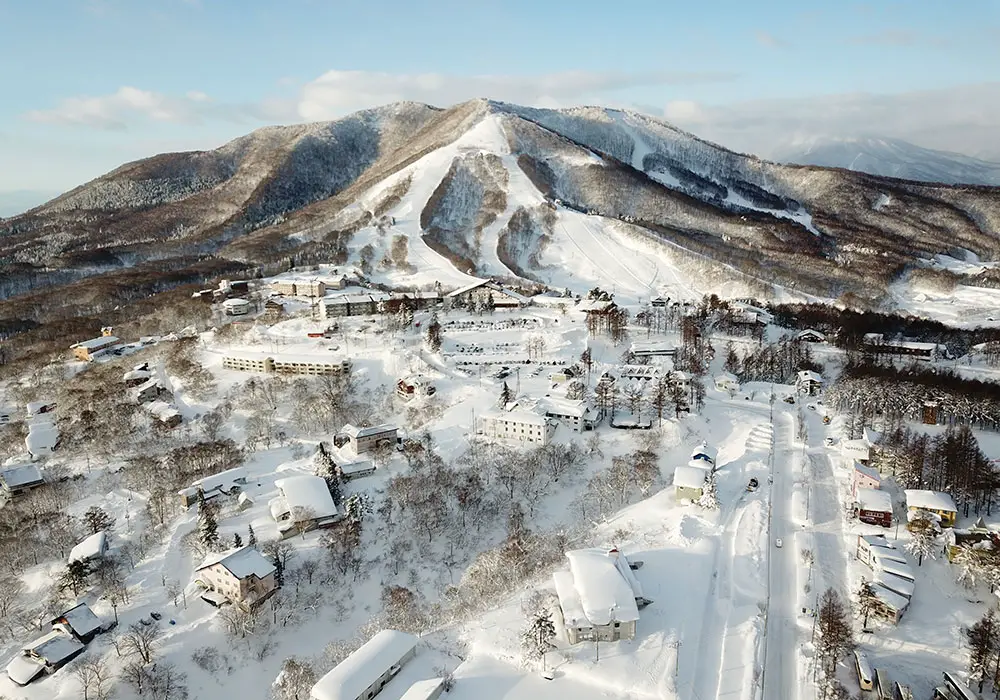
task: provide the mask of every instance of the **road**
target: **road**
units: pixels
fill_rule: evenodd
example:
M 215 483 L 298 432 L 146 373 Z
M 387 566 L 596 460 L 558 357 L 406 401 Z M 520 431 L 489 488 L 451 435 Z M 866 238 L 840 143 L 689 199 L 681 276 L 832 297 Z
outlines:
M 833 472 L 830 450 L 823 446 L 825 430 L 820 416 L 808 410 L 808 459 L 806 477 L 809 487 L 808 515 L 813 532 L 813 591 L 817 600 L 827 588 L 833 588 L 845 601 L 849 595 L 846 581 L 847 557 L 843 532 L 844 516 L 839 490 Z
M 793 487 L 801 456 L 800 450 L 793 445 L 794 415 L 776 409 L 774 417 L 774 455 L 770 496 L 768 584 L 763 689 L 762 699 L 796 700 L 799 694 L 796 667 L 798 639 L 796 620 L 797 598 L 794 534 L 798 526 L 792 522 L 789 513 Z M 784 546 L 778 549 L 774 542 L 781 537 Z

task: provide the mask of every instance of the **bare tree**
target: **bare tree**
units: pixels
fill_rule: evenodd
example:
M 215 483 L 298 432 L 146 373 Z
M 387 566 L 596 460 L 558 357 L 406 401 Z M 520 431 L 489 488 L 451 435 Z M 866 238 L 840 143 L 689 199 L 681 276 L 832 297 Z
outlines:
M 140 623 L 135 623 L 129 626 L 128 631 L 122 638 L 122 648 L 126 656 L 138 655 L 143 662 L 147 664 L 151 662 L 155 643 L 160 632 L 159 623 L 154 622 L 148 625 L 144 625 Z
M 292 657 L 285 660 L 278 675 L 271 688 L 271 700 L 307 700 L 312 687 L 316 682 L 316 672 L 309 663 Z
M 74 675 L 80 684 L 83 694 L 83 700 L 106 700 L 111 694 L 111 673 L 109 667 L 103 659 L 98 657 L 90 657 L 76 664 L 73 671 Z
M 12 607 L 25 587 L 22 581 L 19 577 L 9 576 L 5 576 L 0 579 L 0 617 L 7 617 Z

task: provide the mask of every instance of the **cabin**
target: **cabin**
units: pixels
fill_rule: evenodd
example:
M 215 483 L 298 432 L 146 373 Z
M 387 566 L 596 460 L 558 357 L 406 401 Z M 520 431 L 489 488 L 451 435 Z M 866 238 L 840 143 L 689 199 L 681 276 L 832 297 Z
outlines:
M 231 298 L 223 301 L 221 305 L 226 316 L 243 316 L 249 314 L 251 310 L 251 305 L 248 300 L 240 298 Z
M 279 492 L 279 496 L 271 500 L 268 505 L 271 516 L 277 524 L 279 533 L 284 537 L 318 528 L 330 527 L 343 519 L 333 500 L 325 480 L 319 476 L 303 474 L 279 479 L 274 483 Z
M 673 481 L 675 488 L 675 498 L 677 502 L 689 501 L 694 502 L 702 497 L 709 473 L 709 469 L 696 466 L 699 462 L 694 460 L 688 465 L 680 465 L 675 468 Z M 706 467 L 710 467 L 708 463 L 702 462 Z
M 802 370 L 797 373 L 796 388 L 798 392 L 811 396 L 815 396 L 822 390 L 824 383 L 822 376 L 815 372 L 810 370 Z
M 797 342 L 820 343 L 826 342 L 826 336 L 821 332 L 811 328 L 800 331 L 795 334 L 794 338 Z
M 144 405 L 150 415 L 161 424 L 167 428 L 173 428 L 179 425 L 183 421 L 183 417 L 176 407 L 162 400 L 155 400 L 150 403 Z
M 382 630 L 325 675 L 310 690 L 310 700 L 372 700 L 397 675 L 405 664 L 415 657 L 418 639 L 410 634 L 394 630 Z
M 234 495 L 239 494 L 247 483 L 247 475 L 244 467 L 238 467 L 204 477 L 195 481 L 188 487 L 178 492 L 183 506 L 187 507 L 201 500 L 210 500 L 223 495 Z
M 477 432 L 485 437 L 490 439 L 507 440 L 534 444 L 540 446 L 548 445 L 555 434 L 557 425 L 554 420 L 543 415 L 523 410 L 515 410 L 505 411 L 496 410 L 485 412 L 480 418 Z
M 878 471 L 859 462 L 855 461 L 853 466 L 852 481 L 852 493 L 856 498 L 858 490 L 863 489 L 872 489 L 877 490 L 881 488 L 881 478 Z
M 895 549 L 894 545 L 882 534 L 874 535 L 859 535 L 855 555 L 857 559 L 867 566 L 872 567 L 872 560 L 871 549 L 874 548 L 889 550 Z
M 927 511 L 940 519 L 940 524 L 944 527 L 952 527 L 956 522 L 958 513 L 957 508 L 951 496 L 947 493 L 927 490 L 908 489 L 904 491 L 908 513 L 915 514 L 919 511 Z
M 54 673 L 82 653 L 87 647 L 73 636 L 61 630 L 53 630 L 25 645 L 21 650 L 9 663 L 6 670 L 11 681 L 20 686 L 25 686 L 42 675 Z
M 740 384 L 738 378 L 733 374 L 726 372 L 715 377 L 714 382 L 717 390 L 732 393 L 738 392 L 740 388 Z
M 878 525 L 884 527 L 890 527 L 892 523 L 893 506 L 890 494 L 885 491 L 867 488 L 860 488 L 855 493 L 856 503 L 855 508 L 859 521 L 869 524 Z
M 607 550 L 592 548 L 565 552 L 570 565 L 569 571 L 558 571 L 552 575 L 559 603 L 556 612 L 557 629 L 561 627 L 567 642 L 572 645 L 585 641 L 603 641 L 608 642 L 633 639 L 635 635 L 639 604 L 644 601 L 641 588 L 625 556 L 615 549 Z
M 878 583 L 869 583 L 868 588 L 874 599 L 872 614 L 877 618 L 882 619 L 894 625 L 898 624 L 909 604 L 909 599 Z
M 385 424 L 362 428 L 347 423 L 340 432 L 339 436 L 348 442 L 356 455 L 374 451 L 378 448 L 385 446 L 394 446 L 398 440 L 398 429 L 395 425 Z
M 844 440 L 841 443 L 841 451 L 845 458 L 853 460 L 862 464 L 867 464 L 870 460 L 873 453 L 872 451 L 881 439 L 881 436 L 878 432 L 864 427 L 861 438 Z
M 276 568 L 273 562 L 267 558 L 250 544 L 224 552 L 212 554 L 195 570 L 195 581 L 209 590 L 224 597 L 230 602 L 245 609 L 252 608 L 268 599 L 276 590 Z
M 342 479 L 345 482 L 371 475 L 375 473 L 376 467 L 374 463 L 367 460 L 359 461 L 342 464 L 338 464 L 336 468 Z
M 87 537 L 72 548 L 69 554 L 68 563 L 76 561 L 83 561 L 88 562 L 102 558 L 108 550 L 108 536 L 106 531 L 100 531 Z
M 658 379 L 661 375 L 661 368 L 656 365 L 623 365 L 619 371 L 619 378 L 623 380 L 631 380 L 652 381 Z
M 40 469 L 35 465 L 29 464 L 0 469 L 0 487 L 6 495 L 13 496 L 43 486 L 45 482 Z
M 122 381 L 127 388 L 133 388 L 144 384 L 152 377 L 152 373 L 148 368 L 147 363 L 136 367 L 129 371 L 124 373 Z
M 106 353 L 114 346 L 120 343 L 118 338 L 112 335 L 104 335 L 88 340 L 79 342 L 70 346 L 74 356 L 81 361 L 90 361 Z
M 167 391 L 156 378 L 150 377 L 146 381 L 132 389 L 132 397 L 135 403 L 142 404 L 150 402 L 155 400 Z
M 80 603 L 65 611 L 53 619 L 49 623 L 53 630 L 61 631 L 75 638 L 83 644 L 89 644 L 96 635 L 103 631 L 103 626 L 100 620 L 86 603 Z

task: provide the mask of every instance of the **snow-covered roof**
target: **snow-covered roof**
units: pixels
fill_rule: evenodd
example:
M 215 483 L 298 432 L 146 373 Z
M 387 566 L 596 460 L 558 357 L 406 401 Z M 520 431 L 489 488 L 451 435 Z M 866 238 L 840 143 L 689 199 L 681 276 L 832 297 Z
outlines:
M 881 558 L 877 560 L 877 565 L 880 570 L 902 578 L 910 579 L 914 579 L 914 572 L 909 564 L 904 563 L 893 560 Z
M 7 665 L 6 670 L 8 676 L 11 680 L 20 685 L 26 685 L 43 672 L 44 668 L 44 662 L 26 655 L 22 652 L 14 656 Z
M 490 420 L 504 420 L 524 424 L 545 426 L 549 421 L 546 416 L 523 410 L 517 410 L 503 411 L 491 410 L 483 413 L 481 417 L 483 421 Z
M 79 560 L 85 561 L 101 557 L 107 549 L 107 534 L 104 530 L 89 536 L 72 548 L 68 558 L 68 562 Z
M 594 625 L 602 626 L 610 623 L 612 619 L 619 622 L 635 621 L 639 618 L 635 597 L 632 589 L 606 551 L 599 549 L 582 549 L 567 552 L 574 584 L 587 619 Z
M 141 369 L 135 368 L 123 374 L 123 381 L 130 381 L 140 379 L 147 379 L 151 377 L 151 372 L 147 369 Z
M 118 338 L 114 336 L 101 336 L 99 337 L 79 342 L 70 347 L 75 348 L 85 348 L 89 350 L 101 349 L 120 342 Z
M 360 438 L 397 431 L 397 426 L 389 424 L 384 424 L 370 427 L 360 428 L 351 424 L 346 424 L 340 432 L 352 439 L 356 440 Z
M 717 457 L 717 449 L 709 446 L 704 442 L 692 450 L 690 457 L 692 460 L 697 459 L 706 459 L 714 464 Z
M 573 574 L 568 570 L 553 572 L 553 580 L 564 620 L 570 626 L 577 627 L 590 625 L 585 612 L 578 592 L 574 584 Z
M 885 547 L 873 544 L 870 548 L 870 555 L 872 559 L 881 562 L 896 562 L 902 564 L 908 564 L 904 555 L 893 547 Z
M 338 516 L 338 512 L 324 479 L 314 475 L 302 475 L 276 480 L 275 485 L 280 491 L 293 520 L 301 520 L 300 515 L 308 514 L 307 520 L 316 520 Z
M 859 535 L 859 539 L 865 541 L 870 546 L 875 546 L 884 547 L 888 549 L 893 549 L 895 548 L 891 541 L 887 540 L 885 536 L 881 534 L 876 534 L 872 535 Z
M 618 570 L 629 585 L 633 592 L 635 598 L 639 598 L 643 596 L 642 587 L 631 568 L 626 556 L 616 550 L 611 550 L 608 555 L 612 557 Z
M 374 466 L 372 462 L 368 460 L 363 460 L 355 462 L 338 465 L 341 472 L 347 476 L 368 472 L 373 470 Z
M 355 700 L 389 669 L 414 650 L 418 640 L 414 635 L 394 630 L 382 630 L 320 679 L 311 689 L 311 699 L 316 700 Z
M 600 312 L 605 311 L 616 305 L 613 300 L 599 300 L 583 299 L 576 305 L 575 310 L 583 312 Z
M 944 511 L 957 512 L 957 508 L 952 498 L 949 494 L 937 491 L 908 489 L 904 491 L 908 508 L 919 508 L 934 511 Z
M 443 678 L 435 678 L 415 682 L 402 696 L 399 700 L 428 700 L 439 697 L 439 690 L 443 683 Z
M 881 433 L 869 427 L 865 427 L 862 431 L 862 439 L 870 445 L 876 445 L 881 439 Z
M 825 340 L 825 334 L 821 332 L 814 329 L 808 328 L 810 329 L 805 329 L 799 332 L 794 336 L 799 339 L 807 335 L 813 335 Z
M 232 485 L 245 484 L 247 480 L 247 475 L 245 467 L 236 467 L 213 475 L 207 476 L 192 482 L 191 487 L 195 488 L 199 487 L 206 492 L 220 489 L 228 491 Z
M 51 664 L 57 664 L 71 656 L 78 651 L 83 648 L 83 644 L 73 637 L 59 630 L 54 630 L 40 637 L 27 644 L 23 649 L 31 652 L 44 659 Z
M 660 375 L 661 371 L 660 367 L 655 365 L 624 365 L 620 370 L 619 375 L 624 378 L 644 378 L 649 379 L 654 378 Z
M 481 287 L 489 283 L 489 280 L 480 280 L 453 291 L 445 295 L 448 297 L 456 297 Z
M 581 418 L 586 416 L 592 409 L 582 400 L 576 400 L 554 397 L 546 397 L 539 401 L 539 406 L 548 414 L 559 416 L 568 416 Z
M 651 339 L 646 340 L 635 340 L 631 345 L 630 349 L 633 354 L 667 353 L 675 352 L 677 347 L 676 342 L 664 340 Z
M 884 513 L 892 513 L 892 502 L 890 494 L 885 491 L 866 488 L 861 488 L 857 490 L 857 500 L 861 510 L 881 512 Z
M 22 465 L 0 471 L 0 479 L 7 488 L 12 489 L 44 482 L 44 480 L 40 471 L 36 465 Z
M 53 450 L 59 439 L 59 432 L 55 425 L 50 422 L 44 421 L 30 423 L 28 433 L 25 439 L 26 448 L 31 455 L 36 455 Z
M 699 489 L 703 487 L 707 479 L 708 474 L 707 470 L 695 466 L 685 465 L 680 465 L 675 468 L 674 477 L 674 485 L 678 487 Z
M 241 298 L 230 298 L 232 299 L 227 299 L 222 302 L 222 306 L 225 308 L 240 308 L 244 306 L 249 306 L 250 302 L 248 300 Z
M 50 401 L 33 401 L 26 404 L 27 413 L 30 416 L 36 415 L 44 412 L 51 407 L 55 407 L 55 403 Z
M 874 570 L 873 580 L 877 583 L 885 587 L 894 592 L 907 598 L 912 598 L 915 588 L 914 582 L 887 572 L 885 570 Z
M 737 377 L 731 373 L 725 372 L 718 375 L 714 378 L 716 385 L 723 384 L 739 384 L 739 381 Z
M 883 603 L 893 610 L 898 612 L 906 609 L 910 601 L 903 596 L 890 590 L 884 586 L 878 583 L 869 583 L 869 587 L 873 595 Z
M 197 572 L 216 565 L 220 565 L 240 580 L 252 576 L 262 579 L 275 572 L 275 565 L 250 544 L 242 547 L 215 554 L 209 557 L 198 567 Z
M 159 380 L 153 377 L 149 377 L 146 381 L 139 385 L 133 388 L 133 392 L 137 395 L 147 390 L 159 386 Z
M 822 384 L 824 381 L 821 375 L 811 370 L 802 370 L 798 372 L 798 382 L 813 382 Z
M 877 469 L 864 465 L 859 462 L 855 461 L 853 465 L 854 470 L 863 475 L 879 482 L 881 482 L 881 477 Z
M 165 421 L 175 416 L 179 416 L 180 414 L 176 407 L 164 401 L 158 400 L 145 405 L 146 410 L 161 421 Z
M 81 603 L 64 612 L 50 622 L 55 623 L 61 618 L 64 618 L 72 631 L 80 637 L 84 637 L 95 632 L 101 628 L 102 624 L 100 620 L 86 603 Z

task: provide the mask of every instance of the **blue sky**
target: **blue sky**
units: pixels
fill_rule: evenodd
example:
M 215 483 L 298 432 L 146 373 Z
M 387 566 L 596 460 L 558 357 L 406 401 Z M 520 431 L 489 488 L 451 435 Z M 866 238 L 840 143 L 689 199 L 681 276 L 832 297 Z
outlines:
M 551 106 L 591 103 L 636 107 L 730 146 L 770 155 L 787 136 L 844 135 L 873 131 L 979 155 L 991 155 L 987 137 L 1000 111 L 1000 4 L 994 1 L 866 3 L 717 0 L 713 2 L 464 0 L 409 1 L 235 0 L 0 0 L 0 81 L 0 164 L 0 191 L 67 189 L 127 161 L 165 150 L 213 147 L 263 124 L 334 118 L 363 107 L 402 98 L 446 104 L 478 96 Z

